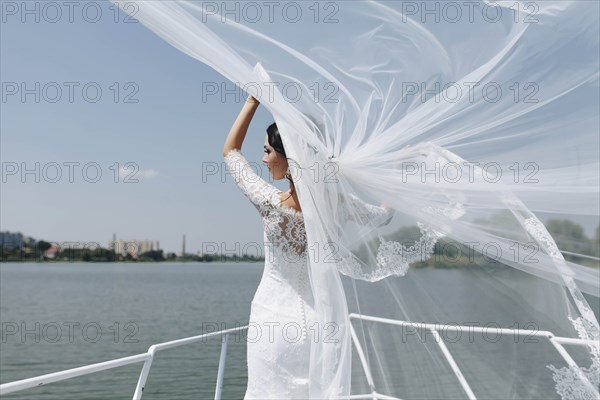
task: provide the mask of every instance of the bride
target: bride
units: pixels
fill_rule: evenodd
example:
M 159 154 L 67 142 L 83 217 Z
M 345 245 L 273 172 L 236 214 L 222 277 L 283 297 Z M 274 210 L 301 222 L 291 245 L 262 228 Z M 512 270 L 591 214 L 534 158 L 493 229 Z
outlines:
M 241 152 L 242 144 L 254 114 L 260 102 L 250 95 L 233 125 L 224 144 L 223 155 L 227 167 L 241 191 L 262 215 L 264 229 L 265 263 L 262 278 L 252 301 L 248 332 L 247 349 L 248 383 L 244 399 L 309 399 L 309 366 L 311 341 L 315 339 L 313 334 L 318 325 L 315 319 L 314 300 L 309 282 L 306 232 L 301 207 L 298 199 L 285 150 L 276 123 L 269 125 L 265 141 L 263 162 L 273 179 L 278 180 L 285 178 L 291 183 L 289 192 L 282 192 L 256 174 Z M 384 216 L 385 224 L 391 217 L 394 211 L 384 205 L 378 207 L 360 202 L 353 196 L 345 204 L 359 214 L 363 221 Z
M 290 191 L 282 193 L 255 173 L 241 152 L 242 144 L 252 118 L 259 104 L 251 95 L 245 103 L 226 140 L 223 151 L 225 162 L 239 188 L 257 209 L 263 218 L 265 250 L 265 265 L 261 281 L 252 301 L 247 343 L 248 382 L 244 399 L 257 399 L 308 398 L 308 381 L 310 346 L 310 327 L 313 321 L 314 303 L 308 281 L 306 246 L 306 237 L 302 213 L 290 173 L 279 133 L 274 124 L 269 127 L 264 147 L 265 154 L 263 161 L 274 179 L 281 180 L 284 176 L 290 181 Z

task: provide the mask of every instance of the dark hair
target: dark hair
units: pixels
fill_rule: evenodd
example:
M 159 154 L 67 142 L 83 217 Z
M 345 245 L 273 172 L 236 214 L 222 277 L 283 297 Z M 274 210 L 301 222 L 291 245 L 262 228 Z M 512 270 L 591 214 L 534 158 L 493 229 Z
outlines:
M 275 151 L 276 151 L 286 157 L 285 149 L 283 145 L 281 137 L 279 131 L 275 122 L 274 121 L 267 129 L 268 141 L 269 145 L 273 147 Z
M 301 168 L 296 161 L 287 157 L 283 144 L 280 133 L 277 126 L 274 121 L 267 129 L 268 141 L 269 145 L 273 147 L 275 151 L 283 155 L 286 159 L 294 161 L 294 163 L 299 169 L 303 169 Z M 305 117 L 306 117 L 313 122 L 317 129 L 322 135 L 325 132 L 323 124 L 319 122 L 316 118 L 308 114 L 303 113 Z M 286 178 L 293 184 L 291 177 Z M 313 148 L 315 151 L 317 150 Z
M 279 153 L 286 156 L 286 154 L 279 131 L 275 122 L 273 122 L 267 129 L 268 139 L 268 143 Z M 320 135 L 324 135 L 325 129 L 324 125 L 313 116 L 303 112 L 303 115 L 312 121 Z
M 283 155 L 287 159 L 286 153 L 283 144 L 278 128 L 274 121 L 267 129 L 268 141 L 269 145 L 273 147 L 275 151 Z M 293 181 L 290 176 L 286 175 L 286 179 L 293 185 Z

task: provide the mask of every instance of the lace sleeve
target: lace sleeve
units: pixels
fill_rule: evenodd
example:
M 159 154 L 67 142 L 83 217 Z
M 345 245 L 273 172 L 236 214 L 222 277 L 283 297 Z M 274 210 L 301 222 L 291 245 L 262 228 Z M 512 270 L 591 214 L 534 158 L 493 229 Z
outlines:
M 389 224 L 395 212 L 394 209 L 389 208 L 366 203 L 353 194 L 349 193 L 347 197 L 342 198 L 342 203 L 341 212 L 344 220 L 353 220 L 361 224 L 366 225 L 381 226 Z
M 223 157 L 228 169 L 233 176 L 234 180 L 242 192 L 251 202 L 259 212 L 263 215 L 272 207 L 271 196 L 277 189 L 275 186 L 271 185 L 259 176 L 250 165 L 246 159 L 238 149 L 233 148 Z

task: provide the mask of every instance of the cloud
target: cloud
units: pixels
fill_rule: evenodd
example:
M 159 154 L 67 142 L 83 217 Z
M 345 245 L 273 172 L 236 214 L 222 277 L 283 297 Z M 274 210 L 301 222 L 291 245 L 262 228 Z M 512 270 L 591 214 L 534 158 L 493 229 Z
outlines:
M 126 165 L 119 167 L 119 175 L 120 181 L 132 181 L 144 179 L 150 179 L 155 177 L 159 175 L 159 172 L 152 168 L 148 169 L 144 169 L 140 170 L 137 165 L 133 164 Z

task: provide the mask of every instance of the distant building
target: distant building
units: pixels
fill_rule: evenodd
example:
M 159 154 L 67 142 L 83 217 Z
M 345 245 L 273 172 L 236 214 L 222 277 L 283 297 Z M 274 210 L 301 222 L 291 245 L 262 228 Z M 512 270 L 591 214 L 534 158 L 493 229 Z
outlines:
M 25 246 L 31 248 L 35 247 L 36 241 L 31 237 L 24 236 L 20 233 L 13 233 L 6 231 L 4 232 L 0 232 L 0 247 L 8 249 L 19 249 Z
M 140 254 L 150 251 L 155 251 L 159 250 L 159 241 L 143 240 L 125 240 L 121 239 L 119 240 L 112 240 L 108 242 L 108 248 L 112 250 L 117 254 L 124 256 L 128 254 L 135 258 Z
M 60 251 L 60 247 L 52 245 L 51 247 L 44 251 L 44 257 L 51 259 L 55 258 L 58 254 Z

